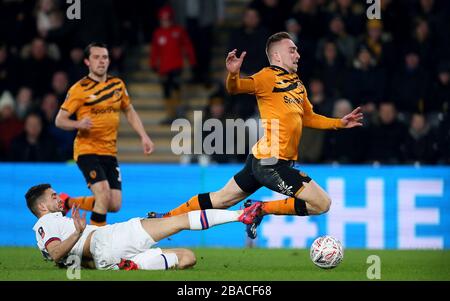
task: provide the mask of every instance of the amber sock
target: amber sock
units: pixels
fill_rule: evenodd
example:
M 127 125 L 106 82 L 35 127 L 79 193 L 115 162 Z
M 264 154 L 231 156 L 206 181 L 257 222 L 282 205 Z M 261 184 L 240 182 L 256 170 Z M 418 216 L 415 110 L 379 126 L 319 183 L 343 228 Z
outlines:
M 106 214 L 101 214 L 96 212 L 92 212 L 91 217 L 90 223 L 91 225 L 102 226 L 106 225 Z
M 300 199 L 294 198 L 287 198 L 287 199 L 263 202 L 262 206 L 262 210 L 263 214 L 284 215 L 295 215 L 304 216 L 308 214 L 305 201 Z
M 95 201 L 95 200 L 94 196 L 88 196 L 86 197 L 74 197 L 69 198 L 68 203 L 69 208 L 71 208 L 74 204 L 83 210 L 92 211 L 94 207 Z
M 174 216 L 186 213 L 192 211 L 196 210 L 200 210 L 213 209 L 209 193 L 204 193 L 202 194 L 196 195 L 194 196 L 189 200 L 185 203 L 174 209 L 168 212 L 164 217 L 167 217 Z

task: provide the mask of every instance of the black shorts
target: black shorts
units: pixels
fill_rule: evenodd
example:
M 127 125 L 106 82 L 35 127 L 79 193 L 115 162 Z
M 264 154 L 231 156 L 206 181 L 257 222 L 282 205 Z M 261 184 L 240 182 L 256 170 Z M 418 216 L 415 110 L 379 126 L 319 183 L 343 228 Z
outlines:
M 89 187 L 94 184 L 101 181 L 107 180 L 111 189 L 116 189 L 121 190 L 121 179 L 120 170 L 118 164 L 117 158 L 113 156 L 103 155 L 87 154 L 89 155 L 81 155 L 78 157 L 77 164 L 79 168 L 82 172 Z
M 234 176 L 234 178 L 237 184 L 243 191 L 251 194 L 263 186 L 280 193 L 291 197 L 295 196 L 299 190 L 303 187 L 303 183 L 309 183 L 312 179 L 304 173 L 293 167 L 296 161 L 279 160 L 274 164 L 268 165 L 262 164 L 261 160 L 257 159 L 251 153 L 247 158 L 244 168 Z

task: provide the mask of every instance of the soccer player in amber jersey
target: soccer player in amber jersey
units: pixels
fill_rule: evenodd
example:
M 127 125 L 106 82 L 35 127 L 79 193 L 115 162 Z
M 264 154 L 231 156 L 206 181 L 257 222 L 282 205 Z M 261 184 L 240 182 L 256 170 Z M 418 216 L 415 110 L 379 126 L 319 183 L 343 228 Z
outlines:
M 106 45 L 98 43 L 91 43 L 85 50 L 85 63 L 89 69 L 89 74 L 71 87 L 64 102 L 61 107 L 56 118 L 56 126 L 66 130 L 78 130 L 74 143 L 74 158 L 83 174 L 88 185 L 93 193 L 94 197 L 71 199 L 67 206 L 78 205 L 85 210 L 92 210 L 91 224 L 98 225 L 106 225 L 106 212 L 116 212 L 120 209 L 122 200 L 121 187 L 121 177 L 117 159 L 117 135 L 121 110 L 125 115 L 128 122 L 140 137 L 144 153 L 148 155 L 154 150 L 153 142 L 146 133 L 142 123 L 137 113 L 132 106 L 127 90 L 123 81 L 117 77 L 109 76 L 107 72 L 110 61 Z M 75 113 L 76 120 L 69 119 Z
M 301 216 L 322 214 L 329 210 L 331 203 L 330 197 L 318 184 L 302 171 L 294 168 L 294 164 L 298 157 L 298 149 L 303 127 L 326 129 L 350 128 L 362 125 L 362 114 L 359 107 L 341 119 L 328 118 L 314 113 L 305 88 L 296 73 L 300 56 L 292 39 L 288 33 L 280 32 L 269 37 L 266 46 L 266 53 L 269 60 L 270 66 L 247 78 L 240 78 L 239 73 L 246 51 L 237 58 L 236 49 L 230 52 L 226 59 L 226 66 L 228 73 L 226 84 L 228 92 L 232 94 L 243 93 L 253 94 L 256 96 L 264 130 L 264 135 L 253 147 L 242 170 L 232 177 L 224 187 L 215 192 L 198 194 L 180 206 L 168 212 L 165 216 L 171 216 L 181 214 L 193 210 L 216 208 L 227 208 L 236 204 L 249 196 L 263 186 L 287 196 L 286 199 L 267 202 L 259 202 L 260 218 L 254 224 L 247 228 L 247 233 L 251 239 L 256 237 L 256 227 L 265 214 L 286 215 L 297 215 Z

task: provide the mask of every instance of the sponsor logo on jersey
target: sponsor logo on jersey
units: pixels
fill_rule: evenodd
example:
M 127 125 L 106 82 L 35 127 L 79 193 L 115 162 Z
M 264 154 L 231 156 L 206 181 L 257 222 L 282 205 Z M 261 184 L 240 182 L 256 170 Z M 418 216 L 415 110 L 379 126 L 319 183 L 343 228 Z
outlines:
M 105 114 L 115 113 L 120 112 L 120 110 L 112 107 L 113 106 L 109 106 L 105 108 L 91 108 L 90 113 L 94 115 Z

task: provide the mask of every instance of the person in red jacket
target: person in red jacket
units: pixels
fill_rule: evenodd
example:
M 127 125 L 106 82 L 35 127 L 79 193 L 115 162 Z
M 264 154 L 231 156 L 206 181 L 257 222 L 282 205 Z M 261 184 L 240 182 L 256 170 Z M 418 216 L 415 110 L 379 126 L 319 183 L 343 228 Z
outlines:
M 183 61 L 184 55 L 187 55 L 191 66 L 195 66 L 196 60 L 194 50 L 190 39 L 187 33 L 183 27 L 174 24 L 173 20 L 174 14 L 173 9 L 169 6 L 164 6 L 159 10 L 158 15 L 160 26 L 154 31 L 151 44 L 150 59 L 150 67 L 159 75 L 163 89 L 164 98 L 166 102 L 167 117 L 162 123 L 171 124 L 174 119 L 182 116 L 182 111 L 180 95 L 181 75 L 183 67 Z

